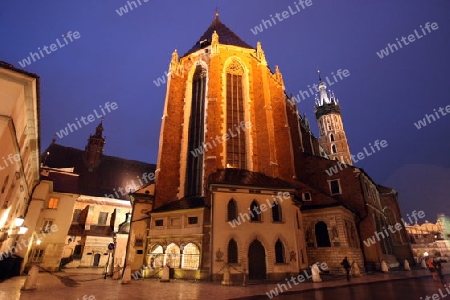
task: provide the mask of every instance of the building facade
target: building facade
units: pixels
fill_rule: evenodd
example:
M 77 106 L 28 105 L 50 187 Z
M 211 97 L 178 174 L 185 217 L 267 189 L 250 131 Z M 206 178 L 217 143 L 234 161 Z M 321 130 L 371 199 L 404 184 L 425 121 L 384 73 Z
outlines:
M 6 259 L 28 247 L 29 241 L 23 235 L 31 225 L 23 218 L 27 212 L 30 199 L 39 179 L 39 147 L 40 139 L 39 124 L 40 80 L 38 76 L 15 68 L 9 64 L 0 61 L 0 139 L 1 143 L 0 154 L 0 260 Z M 0 269 L 5 269 L 2 265 Z

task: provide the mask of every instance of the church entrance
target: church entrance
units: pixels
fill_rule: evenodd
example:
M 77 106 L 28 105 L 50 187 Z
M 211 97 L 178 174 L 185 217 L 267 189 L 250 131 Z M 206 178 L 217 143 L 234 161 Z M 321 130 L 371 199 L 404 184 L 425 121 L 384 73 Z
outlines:
M 249 275 L 249 280 L 262 280 L 266 279 L 266 267 L 265 250 L 263 245 L 256 239 L 250 244 L 248 253 L 249 271 L 248 269 Z

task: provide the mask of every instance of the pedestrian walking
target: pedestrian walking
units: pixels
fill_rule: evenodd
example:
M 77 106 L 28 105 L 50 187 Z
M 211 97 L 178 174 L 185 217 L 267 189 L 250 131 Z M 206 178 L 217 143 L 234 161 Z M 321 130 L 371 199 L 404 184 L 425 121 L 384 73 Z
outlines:
M 443 272 L 443 270 L 441 262 L 439 258 L 435 258 L 433 261 L 433 264 L 436 272 L 442 284 L 445 284 L 445 277 L 442 272 Z
M 347 261 L 347 257 L 345 257 L 341 263 L 341 264 L 344 268 L 346 272 L 347 280 L 348 281 L 350 281 L 350 274 L 351 264 L 350 266 L 348 259 Z

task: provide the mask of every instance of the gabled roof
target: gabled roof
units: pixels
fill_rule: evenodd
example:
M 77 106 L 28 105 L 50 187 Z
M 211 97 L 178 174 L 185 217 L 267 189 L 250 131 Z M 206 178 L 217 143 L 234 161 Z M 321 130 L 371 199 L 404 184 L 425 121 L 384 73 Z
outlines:
M 45 166 L 52 168 L 74 168 L 73 172 L 79 175 L 78 190 L 80 194 L 99 197 L 105 197 L 109 196 L 118 199 L 129 199 L 127 186 L 135 189 L 139 189 L 152 181 L 148 180 L 147 184 L 143 178 L 144 173 L 154 173 L 156 166 L 153 164 L 111 156 L 103 155 L 98 165 L 91 170 L 88 167 L 84 162 L 84 150 L 64 146 L 52 143 L 44 153 L 50 152 L 46 155 L 41 160 Z M 58 192 L 73 192 L 73 187 L 67 191 L 61 190 Z M 123 196 L 119 191 L 120 188 L 127 193 Z M 141 181 L 144 184 L 139 183 L 138 176 Z M 120 196 L 118 197 L 115 192 Z
M 212 44 L 211 43 L 212 34 L 216 31 L 219 37 L 219 44 L 232 45 L 237 46 L 245 48 L 253 49 L 254 48 L 245 42 L 230 29 L 220 21 L 217 13 L 214 20 L 208 28 L 199 39 L 196 43 L 184 56 L 192 53 L 202 48 L 201 41 L 205 41 L 206 45 Z
M 296 189 L 296 186 L 285 181 L 281 179 L 277 178 L 270 177 L 264 174 L 241 169 L 233 168 L 228 168 L 226 169 L 220 169 L 210 175 L 209 184 L 217 184 L 238 185 L 242 186 L 265 187 L 269 188 L 292 189 Z

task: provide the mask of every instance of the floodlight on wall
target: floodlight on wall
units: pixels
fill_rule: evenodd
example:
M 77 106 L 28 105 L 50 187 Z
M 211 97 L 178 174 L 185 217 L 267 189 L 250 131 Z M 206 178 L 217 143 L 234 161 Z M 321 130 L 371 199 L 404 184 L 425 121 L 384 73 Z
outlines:
M 14 221 L 14 223 L 15 227 L 21 227 L 23 225 L 24 221 L 25 221 L 23 217 L 21 216 L 22 217 L 17 217 Z
M 28 230 L 29 229 L 25 226 L 21 226 L 19 229 L 18 234 L 19 235 L 25 234 Z

